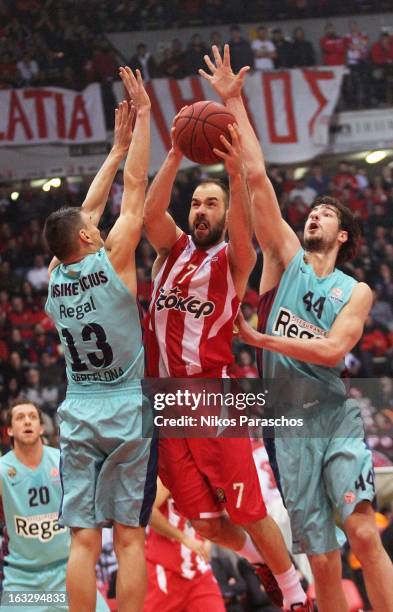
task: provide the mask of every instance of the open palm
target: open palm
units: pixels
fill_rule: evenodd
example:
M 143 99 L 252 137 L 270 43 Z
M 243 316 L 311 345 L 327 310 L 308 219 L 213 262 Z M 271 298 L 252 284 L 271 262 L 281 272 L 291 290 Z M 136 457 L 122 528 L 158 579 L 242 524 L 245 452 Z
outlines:
M 200 68 L 199 74 L 207 80 L 211 84 L 213 88 L 224 101 L 230 98 L 240 96 L 246 73 L 250 70 L 249 66 L 242 67 L 238 74 L 234 75 L 230 62 L 230 56 L 229 45 L 225 44 L 224 49 L 223 57 L 222 59 L 217 46 L 212 47 L 215 63 L 206 54 L 204 57 L 205 62 L 211 73 L 209 74 Z

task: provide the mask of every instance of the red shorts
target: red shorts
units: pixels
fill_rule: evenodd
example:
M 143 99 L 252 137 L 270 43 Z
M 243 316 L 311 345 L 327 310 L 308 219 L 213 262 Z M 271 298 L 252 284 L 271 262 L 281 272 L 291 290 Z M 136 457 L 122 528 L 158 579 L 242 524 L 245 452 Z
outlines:
M 262 495 L 258 476 L 253 457 L 251 443 L 248 438 L 189 438 L 185 439 L 167 438 L 159 440 L 159 475 L 163 483 L 171 492 L 179 512 L 189 519 L 204 519 L 218 517 L 226 509 L 233 523 L 242 525 L 262 519 L 266 516 L 266 509 Z
M 165 569 L 163 566 L 147 562 L 148 578 L 148 587 L 144 605 L 143 612 L 155 612 L 158 610 L 161 612 L 225 612 L 225 608 L 220 590 L 214 577 L 211 571 L 205 573 L 189 580 L 170 570 Z

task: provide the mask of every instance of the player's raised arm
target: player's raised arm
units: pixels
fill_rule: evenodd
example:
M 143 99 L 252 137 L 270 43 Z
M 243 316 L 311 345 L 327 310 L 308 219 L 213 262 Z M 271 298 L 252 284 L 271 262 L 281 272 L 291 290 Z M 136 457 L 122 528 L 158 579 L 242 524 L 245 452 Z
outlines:
M 182 160 L 183 155 L 174 141 L 174 127 L 172 127 L 172 146 L 163 164 L 154 179 L 148 191 L 144 207 L 144 225 L 148 239 L 158 254 L 159 255 L 166 256 L 182 232 L 168 212 L 173 185 Z
M 243 298 L 250 273 L 256 262 L 256 254 L 252 244 L 253 228 L 252 224 L 250 203 L 242 160 L 242 148 L 237 124 L 228 126 L 231 137 L 231 144 L 222 134 L 221 139 L 225 152 L 214 148 L 215 154 L 223 160 L 229 177 L 230 195 L 230 204 L 228 212 L 228 229 L 229 241 L 228 252 L 230 265 L 235 288 L 239 298 Z
M 245 76 L 250 67 L 243 67 L 237 75 L 233 73 L 230 62 L 229 46 L 225 44 L 223 59 L 216 46 L 212 48 L 214 56 L 214 63 L 206 54 L 205 61 L 211 73 L 210 75 L 203 70 L 198 71 L 211 85 L 220 96 L 227 107 L 235 117 L 242 137 L 243 149 L 243 158 L 246 171 L 246 175 L 251 195 L 254 229 L 259 243 L 265 254 L 270 254 L 285 267 L 290 261 L 300 245 L 297 236 L 282 218 L 281 211 L 272 184 L 267 174 L 261 146 L 251 125 L 242 98 L 242 88 Z
M 140 239 L 143 221 L 143 205 L 147 183 L 150 146 L 150 101 L 143 84 L 141 74 L 137 69 L 136 78 L 128 67 L 120 69 L 120 75 L 136 109 L 136 120 L 133 138 L 127 156 L 124 169 L 124 189 L 119 217 L 108 236 L 105 246 L 109 254 L 110 259 L 117 273 L 129 272 L 129 265 L 134 255 L 135 249 Z M 127 115 L 127 122 L 128 130 L 131 130 L 132 122 L 132 111 L 128 108 Z
M 336 366 L 357 343 L 362 336 L 364 325 L 372 304 L 372 293 L 369 287 L 364 283 L 359 283 L 354 290 L 350 300 L 337 317 L 326 338 L 314 338 L 310 339 L 292 338 L 262 334 L 252 329 L 241 314 L 238 318 L 237 323 L 241 335 L 244 341 L 253 346 L 276 352 L 291 358 L 321 366 L 330 367 Z
M 127 102 L 123 101 L 115 111 L 115 118 L 114 139 L 112 147 L 104 162 L 92 182 L 90 186 L 85 199 L 81 207 L 85 213 L 89 214 L 93 223 L 98 226 L 106 205 L 111 187 L 115 176 L 121 162 L 127 154 L 132 137 L 132 130 L 130 126 Z M 61 263 L 55 256 L 51 261 L 48 268 L 48 274 L 50 277 L 51 271 Z M 134 113 L 134 108 L 132 111 L 131 126 Z

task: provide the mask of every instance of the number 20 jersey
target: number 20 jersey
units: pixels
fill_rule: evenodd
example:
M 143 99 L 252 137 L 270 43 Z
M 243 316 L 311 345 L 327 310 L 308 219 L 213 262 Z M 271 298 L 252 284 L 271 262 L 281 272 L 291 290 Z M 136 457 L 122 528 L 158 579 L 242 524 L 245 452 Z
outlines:
M 89 388 L 93 385 L 100 384 L 110 385 L 126 383 L 130 380 L 143 378 L 144 368 L 144 355 L 138 306 L 134 297 L 115 271 L 104 248 L 100 248 L 97 252 L 87 256 L 78 262 L 67 265 L 61 264 L 52 271 L 48 288 L 48 297 L 45 308 L 50 317 L 54 320 L 64 351 L 69 389 L 76 386 Z
M 261 296 L 258 311 L 258 331 L 272 335 L 306 339 L 326 337 L 338 315 L 350 299 L 357 281 L 336 268 L 328 277 L 317 277 L 311 265 L 304 262 L 304 250 L 300 248 L 295 255 L 282 275 L 279 285 Z M 324 388 L 341 394 L 345 393 L 344 383 L 339 379 L 345 366 L 342 362 L 335 367 L 320 366 L 297 360 L 275 352 L 265 350 L 258 352 L 257 358 L 260 375 L 266 378 L 307 378 L 324 383 Z

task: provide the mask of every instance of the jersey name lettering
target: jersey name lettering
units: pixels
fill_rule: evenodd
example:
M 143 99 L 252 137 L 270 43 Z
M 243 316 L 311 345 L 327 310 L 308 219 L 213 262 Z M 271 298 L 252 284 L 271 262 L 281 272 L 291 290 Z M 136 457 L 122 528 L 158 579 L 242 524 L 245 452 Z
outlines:
M 75 296 L 88 290 L 108 282 L 108 278 L 103 270 L 80 277 L 77 281 L 67 283 L 53 284 L 51 288 L 51 297 L 66 297 Z
M 319 338 L 326 337 L 328 332 L 311 323 L 302 319 L 288 309 L 281 307 L 273 324 L 272 333 L 276 335 L 285 336 L 289 338 Z
M 27 517 L 15 516 L 14 519 L 16 535 L 27 538 L 36 538 L 42 541 L 46 542 L 50 540 L 59 533 L 62 533 L 66 531 L 66 527 L 60 526 L 58 522 L 58 512 Z

